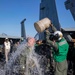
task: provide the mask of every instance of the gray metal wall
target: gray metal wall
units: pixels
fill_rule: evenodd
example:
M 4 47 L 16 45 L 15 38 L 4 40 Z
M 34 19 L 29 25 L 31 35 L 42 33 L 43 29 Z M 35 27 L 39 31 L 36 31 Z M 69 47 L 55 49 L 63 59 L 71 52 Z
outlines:
M 51 20 L 54 26 L 59 30 L 60 30 L 60 26 L 57 13 L 56 5 L 55 0 L 41 0 L 40 7 L 40 13 L 39 20 L 44 18 L 47 17 Z M 41 38 L 39 39 L 44 39 L 44 33 L 40 33 L 39 37 Z

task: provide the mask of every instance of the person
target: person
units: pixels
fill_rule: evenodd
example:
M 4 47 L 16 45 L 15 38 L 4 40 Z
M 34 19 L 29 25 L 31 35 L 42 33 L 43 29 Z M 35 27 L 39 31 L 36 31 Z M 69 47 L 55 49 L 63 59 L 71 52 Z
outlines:
M 12 52 L 15 52 L 17 49 L 20 43 L 18 41 L 14 43 L 12 47 Z
M 45 31 L 46 39 L 46 43 L 51 46 L 52 46 L 53 50 L 53 56 L 55 63 L 55 70 L 54 74 L 57 75 L 67 75 L 68 64 L 67 63 L 67 55 L 69 47 L 68 43 L 67 42 L 63 36 L 62 32 L 61 31 L 57 31 L 55 27 L 54 27 L 52 23 L 50 26 L 52 29 L 54 33 L 53 36 L 53 40 L 50 40 L 50 36 L 51 34 L 47 28 Z
M 10 46 L 11 48 L 10 43 L 10 42 L 8 38 L 5 38 L 4 44 L 5 56 L 5 61 L 8 62 L 8 57 L 10 50 Z
M 75 39 L 73 37 L 72 39 L 72 44 L 73 42 L 72 49 L 72 57 L 71 60 L 72 58 L 73 68 L 73 75 L 75 75 Z
M 35 39 L 32 37 L 28 37 L 27 39 L 27 43 L 24 45 L 26 46 L 23 52 L 22 51 L 19 59 L 20 61 L 20 67 L 21 65 L 20 71 L 20 75 L 24 75 L 25 70 L 27 62 L 26 60 L 28 60 L 27 55 L 28 57 L 29 53 L 33 48 L 35 43 Z
M 35 44 L 35 52 L 39 55 L 43 54 L 42 53 L 42 49 L 41 51 L 42 45 L 43 45 L 42 40 L 37 40 Z

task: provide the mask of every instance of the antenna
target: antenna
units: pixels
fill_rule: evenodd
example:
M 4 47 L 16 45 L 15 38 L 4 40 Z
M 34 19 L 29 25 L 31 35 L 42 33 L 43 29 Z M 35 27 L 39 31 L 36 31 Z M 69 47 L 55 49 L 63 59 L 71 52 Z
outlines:
M 21 37 L 25 39 L 26 39 L 26 35 L 24 23 L 26 20 L 26 18 L 22 20 L 21 23 Z

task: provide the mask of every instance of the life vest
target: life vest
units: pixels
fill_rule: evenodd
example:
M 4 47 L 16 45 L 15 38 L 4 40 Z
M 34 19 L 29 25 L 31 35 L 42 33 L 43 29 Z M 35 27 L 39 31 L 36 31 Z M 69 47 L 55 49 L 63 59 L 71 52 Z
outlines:
M 4 42 L 5 49 L 10 49 L 10 42 L 8 41 L 9 42 Z
M 54 58 L 56 62 L 61 62 L 65 60 L 66 60 L 69 47 L 69 46 L 66 40 L 64 38 L 60 40 L 61 41 L 56 42 L 58 46 L 58 50 L 55 52 L 54 53 Z

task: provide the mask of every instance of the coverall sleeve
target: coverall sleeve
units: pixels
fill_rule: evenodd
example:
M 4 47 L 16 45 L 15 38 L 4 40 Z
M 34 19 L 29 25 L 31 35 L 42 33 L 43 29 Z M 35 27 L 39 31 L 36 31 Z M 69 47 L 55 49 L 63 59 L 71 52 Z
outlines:
M 53 32 L 57 31 L 57 30 L 53 24 L 52 23 L 51 28 Z
M 49 39 L 51 33 L 49 32 L 45 32 L 46 38 L 46 42 L 48 45 L 53 47 L 54 51 L 57 51 L 58 50 L 58 46 L 57 43 L 55 43 Z

